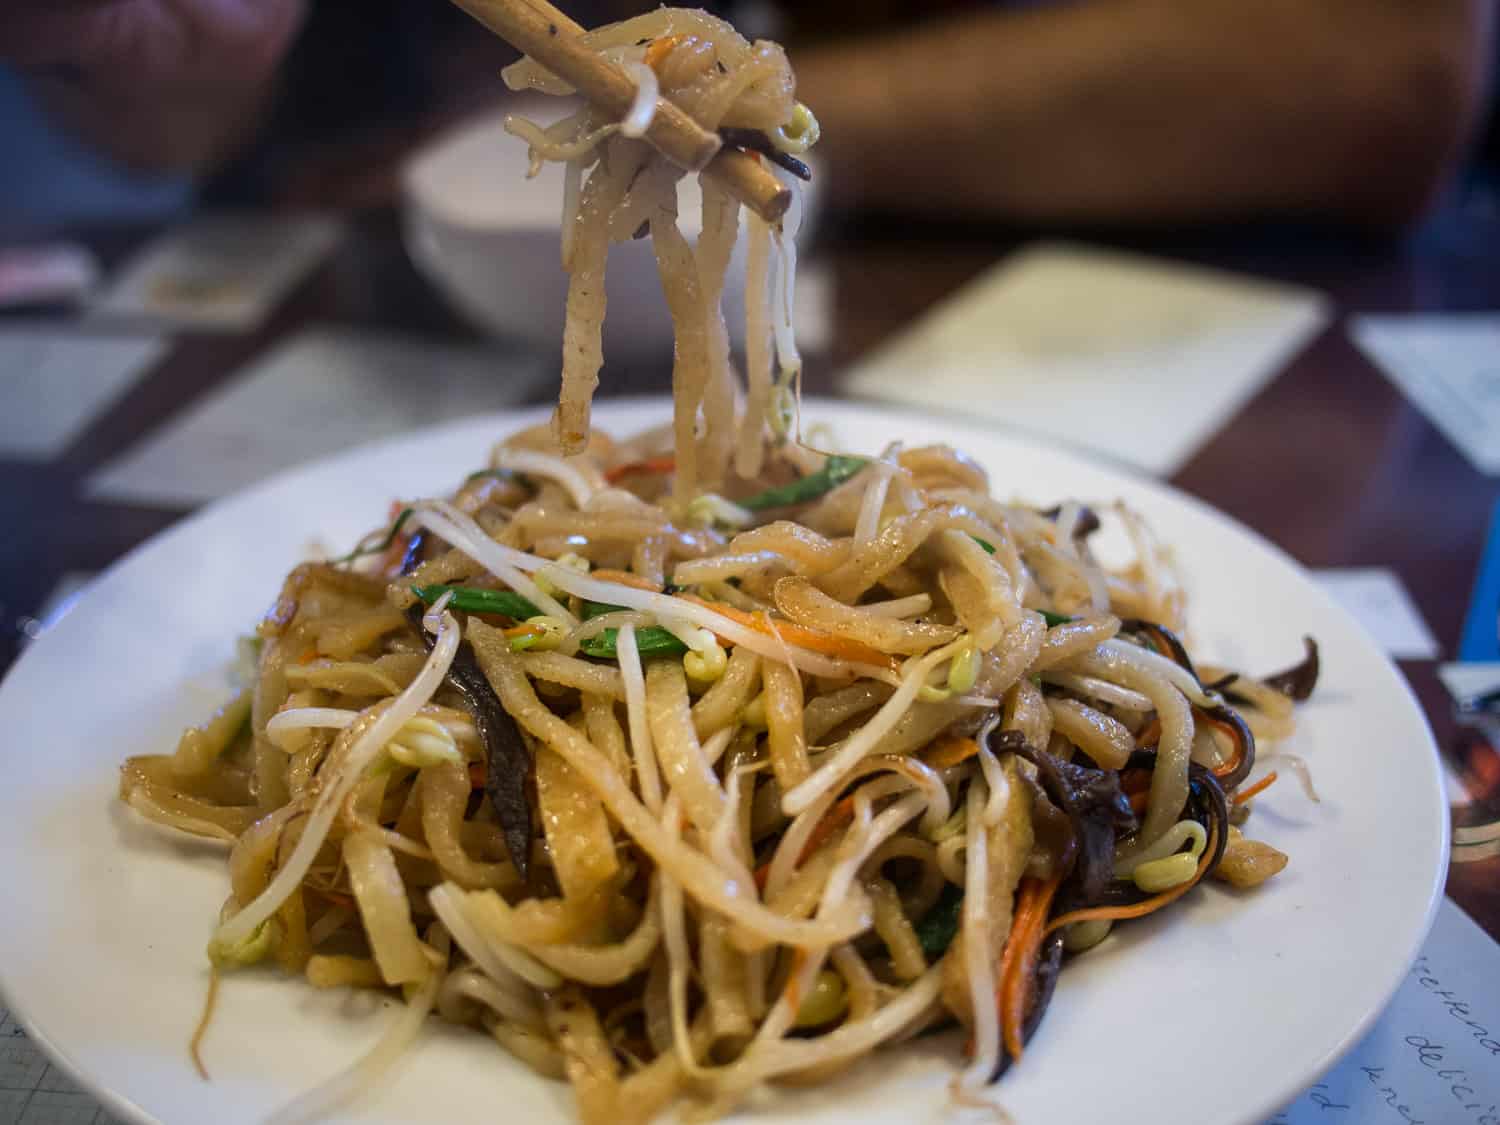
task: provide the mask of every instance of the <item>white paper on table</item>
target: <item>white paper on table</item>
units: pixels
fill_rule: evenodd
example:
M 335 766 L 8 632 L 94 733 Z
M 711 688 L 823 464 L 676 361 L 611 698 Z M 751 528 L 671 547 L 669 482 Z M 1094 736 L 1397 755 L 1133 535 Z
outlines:
M 1477 697 L 1500 689 L 1500 662 L 1466 662 L 1462 663 L 1447 663 L 1440 665 L 1437 671 L 1440 680 L 1448 690 L 1455 703 L 1462 705 Z
M 1271 1125 L 1343 1124 L 1351 1125 L 1445 1125 L 1450 1122 L 1471 1125 L 1500 1124 L 1500 946 L 1448 899 L 1443 900 L 1424 948 L 1383 1015 L 1364 1039 L 1317 1084 L 1271 1120 Z
M 50 325 L 34 324 L 0 328 L 0 443 L 0 456 L 44 460 L 61 455 L 79 434 L 160 359 L 170 343 L 163 336 L 86 334 Z
M 424 426 L 500 409 L 526 399 L 553 371 L 543 359 L 517 353 L 431 344 L 417 339 L 333 329 L 314 329 L 297 335 L 232 378 L 230 382 L 100 469 L 86 484 L 88 494 L 98 498 L 188 506 L 238 490 L 273 473 L 358 444 Z
M 1350 336 L 1390 381 L 1396 385 L 1481 473 L 1500 476 L 1500 313 L 1360 316 L 1351 321 Z
M 1387 568 L 1329 568 L 1311 571 L 1314 580 L 1357 619 L 1388 655 L 1396 659 L 1430 660 L 1439 656 L 1439 647 L 1430 629 L 1398 576 Z
M 221 214 L 198 217 L 152 241 L 134 256 L 92 302 L 89 311 L 91 319 L 165 324 L 198 330 L 248 331 L 260 323 L 306 274 L 330 252 L 342 232 L 340 221 L 323 215 L 284 216 Z
M 844 385 L 851 392 L 912 404 L 927 410 L 948 409 L 1041 433 L 1111 456 L 1159 475 L 1175 472 L 1322 328 L 1328 317 L 1326 300 L 1313 291 L 1150 258 L 1066 244 L 1041 244 L 1008 257 L 853 369 Z
M 100 268 L 97 258 L 87 247 L 75 243 L 60 242 L 29 246 L 0 248 L 0 309 L 52 302 L 72 302 L 82 297 L 99 282 Z

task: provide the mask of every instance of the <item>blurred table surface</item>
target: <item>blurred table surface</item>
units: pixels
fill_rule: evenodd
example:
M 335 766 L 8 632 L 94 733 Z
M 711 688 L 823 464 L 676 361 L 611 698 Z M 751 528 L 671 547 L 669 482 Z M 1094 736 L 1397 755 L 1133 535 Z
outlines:
M 1500 310 L 1500 221 L 1483 208 L 1455 209 L 1400 243 L 1355 242 L 1283 229 L 1111 241 L 1149 252 L 1316 287 L 1332 298 L 1337 315 L 1325 332 L 1245 407 L 1171 482 L 1260 531 L 1309 567 L 1376 566 L 1392 568 L 1406 584 L 1449 659 L 1455 653 L 1489 515 L 1500 493 L 1500 480 L 1480 475 L 1358 351 L 1345 333 L 1349 313 Z M 259 330 L 244 336 L 180 336 L 167 357 L 53 463 L 0 462 L 0 575 L 0 672 L 10 665 L 23 642 L 19 626 L 67 571 L 96 571 L 184 515 L 181 510 L 87 501 L 78 489 L 83 477 L 291 333 L 313 322 L 376 327 L 458 342 L 475 338 L 416 274 L 401 248 L 397 215 L 384 208 L 351 215 L 348 235 L 337 251 Z M 838 394 L 837 372 L 1019 244 L 1011 233 L 888 225 L 849 229 L 824 239 L 817 252 L 835 277 L 834 350 L 808 364 L 807 390 Z M 1448 893 L 1500 939 L 1500 858 L 1451 868 Z M 1447 697 L 1429 661 L 1401 664 L 1443 745 L 1451 745 L 1458 734 Z M 607 373 L 602 394 L 665 392 L 670 388 L 667 362 Z M 73 231 L 109 265 L 119 261 L 154 231 Z

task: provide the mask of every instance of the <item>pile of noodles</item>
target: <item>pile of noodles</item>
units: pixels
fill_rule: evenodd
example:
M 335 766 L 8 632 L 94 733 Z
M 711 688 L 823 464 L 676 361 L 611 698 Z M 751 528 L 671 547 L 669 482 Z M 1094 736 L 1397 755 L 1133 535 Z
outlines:
M 674 170 L 638 140 L 642 113 L 617 123 L 583 110 L 544 132 L 516 122 L 538 158 L 568 161 L 564 257 L 572 274 L 562 396 L 554 426 L 515 434 L 447 498 L 414 500 L 345 560 L 299 565 L 259 629 L 244 691 L 169 754 L 133 758 L 122 768 L 121 797 L 148 820 L 228 846 L 230 892 L 208 950 L 216 970 L 271 962 L 317 986 L 399 990 L 406 1002 L 374 1051 L 279 1115 L 283 1121 L 315 1119 L 374 1086 L 431 1015 L 481 1030 L 538 1073 L 571 1081 L 585 1122 L 645 1122 L 681 1100 L 698 1114 L 724 1113 L 762 1083 L 821 1081 L 880 1047 L 954 1020 L 971 1033 L 955 1097 L 978 1099 L 1040 1022 L 1062 953 L 1100 942 L 1111 923 L 1164 908 L 1211 873 L 1251 886 L 1279 870 L 1286 857 L 1240 835 L 1257 749 L 1288 735 L 1309 672 L 1262 681 L 1193 665 L 1177 638 L 1186 608 L 1167 553 L 1131 511 L 1109 510 L 1135 547 L 1128 566 L 1104 568 L 1090 546 L 1099 515 L 1073 501 L 1045 511 L 997 498 L 983 469 L 954 449 L 892 447 L 872 459 L 825 458 L 788 439 L 774 400 L 798 367 L 788 325 L 796 207 L 780 231 L 750 215 L 748 385 L 738 388 L 719 306 L 739 205 L 705 182 L 703 236 L 691 247 L 676 228 Z M 702 13 L 664 9 L 588 36 L 705 124 L 783 133 L 798 115 L 785 55 Z M 619 443 L 587 427 L 599 356 L 605 248 L 648 226 L 677 330 L 672 427 Z M 510 82 L 563 93 L 555 79 L 525 60 L 507 72 Z

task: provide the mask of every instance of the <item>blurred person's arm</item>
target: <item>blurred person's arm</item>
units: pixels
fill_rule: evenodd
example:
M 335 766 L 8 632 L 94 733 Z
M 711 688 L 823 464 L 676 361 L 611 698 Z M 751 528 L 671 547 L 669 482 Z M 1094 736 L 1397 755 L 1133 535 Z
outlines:
M 254 121 L 265 102 L 277 66 L 301 20 L 304 0 L 0 0 L 0 59 L 23 74 L 54 119 L 101 152 L 129 167 L 155 171 L 198 170 L 223 157 Z
M 835 196 L 847 205 L 884 211 L 1049 222 L 1160 222 L 1270 214 L 1318 216 L 1380 226 L 1401 225 L 1422 211 L 1460 158 L 1487 95 L 1490 4 L 1483 0 L 1094 0 L 1070 6 L 987 13 L 917 27 L 906 34 L 795 53 L 800 97 L 818 113 Z

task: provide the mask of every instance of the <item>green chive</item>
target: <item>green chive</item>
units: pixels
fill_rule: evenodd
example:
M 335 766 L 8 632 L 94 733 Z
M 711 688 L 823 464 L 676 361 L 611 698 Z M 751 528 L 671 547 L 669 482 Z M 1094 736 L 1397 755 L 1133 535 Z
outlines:
M 637 648 L 641 659 L 677 656 L 687 652 L 687 646 L 668 630 L 658 627 L 637 628 L 636 635 Z M 580 650 L 588 656 L 600 659 L 611 660 L 617 659 L 617 629 L 608 628 L 580 643 Z
M 866 465 L 866 460 L 862 458 L 834 455 L 829 457 L 818 471 L 789 484 L 768 489 L 749 498 L 735 501 L 742 507 L 755 511 L 804 503 L 819 498 L 852 477 Z
M 941 957 L 949 947 L 957 934 L 961 920 L 964 889 L 948 882 L 944 887 L 936 903 L 916 926 L 916 933 L 924 953 L 931 960 Z
M 446 593 L 452 594 L 448 607 L 462 612 L 505 616 L 521 621 L 541 615 L 541 611 L 525 597 L 511 591 L 446 585 L 412 586 L 412 592 L 427 605 L 433 604 Z
M 583 620 L 588 620 L 607 613 L 624 611 L 625 607 L 589 601 L 582 603 L 581 612 Z

